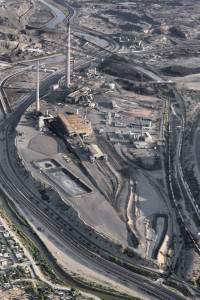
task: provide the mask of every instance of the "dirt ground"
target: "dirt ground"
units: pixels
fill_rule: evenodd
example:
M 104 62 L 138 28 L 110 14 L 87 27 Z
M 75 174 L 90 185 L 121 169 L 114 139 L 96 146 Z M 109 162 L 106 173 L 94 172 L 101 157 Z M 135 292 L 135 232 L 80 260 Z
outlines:
M 6 96 L 9 100 L 9 102 L 12 107 L 14 106 L 22 100 L 25 96 L 36 88 L 36 71 L 30 70 L 25 72 L 19 73 L 10 77 L 6 82 L 4 86 L 4 91 Z M 40 81 L 44 80 L 49 74 L 48 72 L 40 72 Z
M 23 290 L 17 289 L 13 289 L 15 290 L 5 291 L 1 292 L 0 295 L 1 299 L 7 300 L 14 299 L 17 297 L 19 297 L 16 299 L 29 300 L 30 298 Z
M 194 75 L 190 75 L 182 77 L 169 77 L 169 79 L 175 82 L 176 82 L 176 86 L 180 89 L 187 88 L 185 89 L 196 90 L 200 90 L 200 74 L 192 74 Z

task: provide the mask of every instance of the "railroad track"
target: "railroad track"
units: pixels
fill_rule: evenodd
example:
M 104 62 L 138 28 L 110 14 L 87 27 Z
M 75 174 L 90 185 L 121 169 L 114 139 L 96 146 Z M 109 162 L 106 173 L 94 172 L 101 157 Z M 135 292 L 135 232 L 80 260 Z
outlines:
M 112 191 L 111 196 L 115 198 L 116 198 L 117 195 L 119 191 L 120 185 L 120 176 L 114 171 L 109 162 L 105 162 L 104 160 L 100 160 L 98 163 L 104 171 L 106 175 L 109 179 L 111 183 L 113 188 Z
M 118 172 L 122 172 L 122 171 L 124 168 L 124 163 L 121 157 L 117 154 L 115 150 L 103 136 L 99 135 L 97 137 L 97 143 L 101 149 L 104 149 L 104 153 L 108 154 L 108 158 L 114 167 Z
M 137 276 L 131 272 L 124 269 L 124 268 L 117 266 L 110 262 L 102 258 L 97 256 L 92 252 L 85 248 L 81 245 L 73 241 L 71 236 L 70 236 L 65 232 L 61 232 L 60 226 L 53 222 L 41 211 L 37 207 L 32 204 L 17 191 L 11 184 L 4 174 L 4 170 L 0 169 L 0 179 L 3 184 L 12 195 L 15 200 L 25 207 L 36 217 L 53 233 L 59 238 L 74 251 L 81 256 L 107 271 L 115 275 L 120 277 L 120 279 L 124 280 L 139 287 L 143 290 L 155 296 L 159 299 L 166 299 L 173 300 L 171 299 L 183 300 L 184 298 L 168 290 L 158 286 L 141 277 Z M 7 126 L 14 122 L 28 106 L 32 104 L 35 99 L 35 92 L 29 97 L 27 97 L 25 101 L 0 125 L 0 130 L 3 130 Z M 61 74 L 57 74 L 52 78 L 47 78 L 42 85 L 43 89 L 44 88 L 57 78 L 61 76 Z M 112 158 L 117 167 L 122 167 L 117 160 L 115 156 Z
M 149 282 L 145 279 L 138 278 L 137 276 L 121 267 L 116 266 L 108 261 L 101 258 L 97 256 L 81 245 L 78 246 L 77 242 L 72 241 L 72 237 L 66 234 L 66 232 L 62 233 L 60 227 L 56 224 L 51 221 L 43 212 L 39 211 L 38 207 L 34 206 L 16 190 L 16 188 L 11 186 L 11 184 L 4 174 L 4 170 L 1 169 L 0 176 L 1 181 L 12 195 L 19 203 L 25 207 L 36 217 L 53 233 L 65 243 L 74 251 L 88 260 L 111 273 L 132 284 L 136 285 L 146 292 L 156 296 L 160 299 L 175 299 L 179 300 L 184 299 L 174 293 L 171 297 L 171 292 L 165 289 L 155 292 L 155 285 L 153 288 L 151 282 Z M 0 126 L 0 130 L 2 130 L 7 126 L 14 122 L 28 106 L 32 104 L 35 99 L 35 92 L 29 97 L 27 97 L 25 101 L 18 107 L 18 110 L 15 110 Z M 43 89 L 44 88 L 52 83 L 51 82 L 55 80 L 55 76 L 56 78 L 61 76 L 61 74 L 57 74 L 51 79 L 46 79 L 42 85 Z
M 22 205 L 35 217 L 48 229 L 58 237 L 61 240 L 72 250 L 79 255 L 87 260 L 92 261 L 92 263 L 98 267 L 102 268 L 106 271 L 114 274 L 115 276 L 120 277 L 120 279 L 135 285 L 142 289 L 142 290 L 155 296 L 159 299 L 165 299 L 172 300 L 176 299 L 179 300 L 183 300 L 184 298 L 162 287 L 157 286 L 152 286 L 153 284 L 144 278 L 137 275 L 119 266 L 118 266 L 103 258 L 88 250 L 88 248 L 83 247 L 83 245 L 79 244 L 72 239 L 72 236 L 63 231 L 54 221 L 53 225 L 51 220 L 41 211 L 27 199 L 18 191 L 12 185 L 0 172 L 0 179 L 3 184 L 7 189 L 12 196 L 18 203 Z M 167 291 L 167 297 L 165 296 Z
M 35 216 L 53 233 L 74 251 L 81 256 L 95 264 L 104 270 L 113 274 L 123 280 L 139 287 L 144 291 L 154 296 L 159 299 L 180 300 L 185 299 L 178 295 L 173 292 L 152 283 L 142 277 L 137 276 L 131 272 L 106 260 L 101 257 L 97 256 L 82 245 L 77 243 L 72 240 L 71 236 L 66 232 L 61 232 L 60 226 L 51 219 L 51 220 L 41 211 L 40 211 L 38 207 L 34 205 L 18 191 L 12 185 L 5 175 L 4 170 L 0 169 L 0 180 L 11 194 L 15 200 L 25 207 Z M 30 97 L 26 97 L 25 101 L 9 116 L 0 126 L 0 130 L 4 130 L 5 127 L 16 121 L 16 120 L 27 107 L 32 104 L 35 99 L 35 92 Z M 47 87 L 63 75 L 62 71 L 47 79 L 41 84 L 41 89 Z M 114 155 L 111 150 L 109 151 L 113 162 L 120 169 L 124 166 L 119 163 L 118 158 Z M 96 59 L 106 54 L 102 54 L 95 58 Z
M 199 218 L 199 213 L 196 211 L 195 202 L 188 185 L 184 178 L 184 177 L 181 164 L 181 155 L 183 139 L 184 134 L 185 122 L 185 116 L 184 114 L 185 110 L 182 106 L 181 108 L 182 112 L 180 111 L 178 112 L 182 114 L 181 115 L 180 117 L 174 109 L 174 112 L 176 116 L 179 120 L 180 126 L 180 131 L 178 135 L 178 145 L 176 148 L 174 157 L 174 161 L 175 167 L 177 174 L 177 179 L 179 183 L 179 185 L 182 189 L 183 193 L 186 192 L 186 195 L 190 200 L 192 204 L 198 218 Z M 182 212 L 179 208 L 178 203 L 175 196 L 173 186 L 173 179 L 172 175 L 174 174 L 172 163 L 172 161 L 171 140 L 171 135 L 172 133 L 171 128 L 171 124 L 169 124 L 168 133 L 169 138 L 168 153 L 169 167 L 169 171 L 168 180 L 172 197 L 172 201 L 176 210 L 177 214 L 186 233 L 189 237 L 194 247 L 200 255 L 200 247 L 195 239 L 195 238 L 185 223 Z M 183 106 L 185 105 L 181 96 L 177 98 L 181 102 L 180 105 Z M 173 122 L 172 125 L 173 127 Z

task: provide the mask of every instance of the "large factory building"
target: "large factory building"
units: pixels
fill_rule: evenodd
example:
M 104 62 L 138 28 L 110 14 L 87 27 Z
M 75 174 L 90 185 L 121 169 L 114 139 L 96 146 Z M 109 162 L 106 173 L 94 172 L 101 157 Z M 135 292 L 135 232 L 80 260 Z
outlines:
M 93 134 L 93 131 L 90 125 L 91 124 L 86 123 L 86 120 L 79 116 L 74 114 L 72 115 L 59 114 L 58 117 L 61 122 L 63 125 L 66 131 L 69 136 L 81 135 L 82 137 L 83 138 L 87 136 L 89 136 Z

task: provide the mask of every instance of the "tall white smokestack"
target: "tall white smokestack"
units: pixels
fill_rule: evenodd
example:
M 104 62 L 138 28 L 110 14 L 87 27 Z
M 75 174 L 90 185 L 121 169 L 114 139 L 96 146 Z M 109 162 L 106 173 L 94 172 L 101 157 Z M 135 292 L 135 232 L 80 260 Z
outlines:
M 37 69 L 36 84 L 36 112 L 39 112 L 40 108 L 39 101 L 39 59 L 37 62 Z
M 65 88 L 69 88 L 70 86 L 70 25 L 68 22 L 67 27 L 67 38 L 66 55 L 66 59 L 65 76 Z

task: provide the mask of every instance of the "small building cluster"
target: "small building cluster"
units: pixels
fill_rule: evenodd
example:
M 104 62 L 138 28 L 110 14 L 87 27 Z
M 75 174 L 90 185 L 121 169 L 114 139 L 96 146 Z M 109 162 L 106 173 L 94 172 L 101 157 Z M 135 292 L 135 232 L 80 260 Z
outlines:
M 79 299 L 85 299 L 85 297 L 80 295 L 74 288 L 62 289 L 55 289 L 43 283 L 41 285 L 39 279 L 34 279 L 35 282 L 33 286 L 32 278 L 35 276 L 33 271 L 29 262 L 23 263 L 28 260 L 25 256 L 23 249 L 18 242 L 16 242 L 10 231 L 5 229 L 5 228 L 0 222 L 0 299 L 7 299 L 7 294 L 4 293 L 8 291 L 9 295 L 9 299 L 14 299 L 19 300 L 26 295 L 27 295 L 27 299 L 41 299 L 41 295 L 45 295 L 45 299 L 66 300 L 75 299 L 76 296 L 78 300 Z
M 14 261 L 18 263 L 22 262 L 27 261 L 27 257 L 24 254 L 23 248 L 21 248 L 17 242 L 14 239 L 10 233 L 11 232 L 5 231 L 2 234 L 3 237 L 5 242 L 0 245 L 0 250 L 1 248 L 0 255 L 0 266 L 5 266 L 12 265 Z

